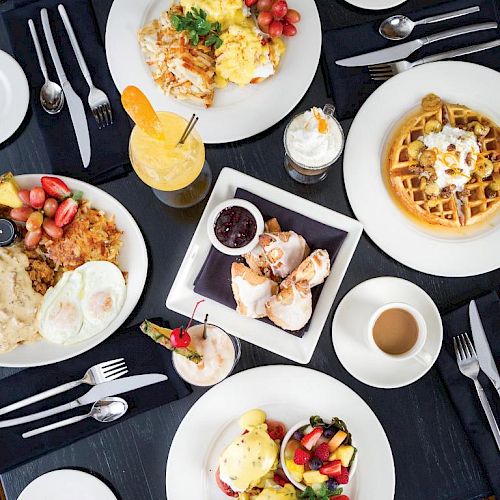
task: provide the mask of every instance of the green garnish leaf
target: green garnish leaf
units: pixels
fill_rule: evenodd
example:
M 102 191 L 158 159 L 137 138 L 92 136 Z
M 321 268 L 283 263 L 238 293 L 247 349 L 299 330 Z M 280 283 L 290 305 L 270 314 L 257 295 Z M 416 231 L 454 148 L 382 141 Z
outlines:
M 197 46 L 200 42 L 200 38 L 204 38 L 203 42 L 207 47 L 212 45 L 216 48 L 219 48 L 223 42 L 219 35 L 221 34 L 221 25 L 219 22 L 211 23 L 207 18 L 207 13 L 201 9 L 192 8 L 191 11 L 187 12 L 184 16 L 177 14 L 172 15 L 171 18 L 172 25 L 176 31 L 186 31 L 189 40 L 192 45 Z
M 321 417 L 316 415 L 317 416 L 311 416 L 310 419 L 310 424 L 312 427 L 316 427 L 325 426 L 325 424 L 322 418 Z
M 333 496 L 337 496 L 342 494 L 343 489 L 340 487 L 332 491 L 327 488 L 323 483 L 320 488 L 316 489 L 316 490 L 309 486 L 302 492 L 299 495 L 299 499 L 314 500 L 329 500 Z

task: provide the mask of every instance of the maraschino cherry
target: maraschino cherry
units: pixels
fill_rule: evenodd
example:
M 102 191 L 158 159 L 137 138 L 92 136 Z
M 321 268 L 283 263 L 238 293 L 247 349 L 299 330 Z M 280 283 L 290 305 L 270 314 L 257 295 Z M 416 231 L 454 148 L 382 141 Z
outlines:
M 204 300 L 204 298 L 196 303 L 191 318 L 185 330 L 184 327 L 178 327 L 172 330 L 170 337 L 170 342 L 174 348 L 184 348 L 188 347 L 191 342 L 191 337 L 187 331 L 190 327 L 192 323 L 195 314 L 198 307 Z

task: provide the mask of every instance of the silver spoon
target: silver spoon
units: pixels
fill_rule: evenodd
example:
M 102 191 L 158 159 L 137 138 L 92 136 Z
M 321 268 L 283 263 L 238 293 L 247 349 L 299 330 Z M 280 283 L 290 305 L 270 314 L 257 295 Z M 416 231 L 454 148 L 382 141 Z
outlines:
M 22 434 L 22 438 L 28 438 L 43 433 L 84 420 L 87 418 L 91 417 L 100 422 L 105 423 L 114 421 L 122 417 L 128 411 L 128 404 L 124 399 L 117 397 L 109 397 L 96 401 L 93 405 L 89 413 L 73 417 L 48 425 L 32 430 Z
M 480 11 L 480 6 L 475 6 L 447 13 L 429 17 L 417 21 L 413 21 L 405 15 L 394 15 L 382 21 L 379 30 L 380 35 L 385 38 L 391 40 L 402 40 L 407 38 L 412 32 L 415 26 L 434 23 L 451 19 Z
M 38 37 L 35 26 L 31 18 L 29 19 L 28 24 L 35 47 L 38 58 L 39 64 L 45 80 L 45 82 L 40 91 L 40 101 L 43 109 L 50 114 L 56 114 L 60 112 L 64 105 L 65 100 L 62 88 L 56 83 L 49 80 L 45 61 Z

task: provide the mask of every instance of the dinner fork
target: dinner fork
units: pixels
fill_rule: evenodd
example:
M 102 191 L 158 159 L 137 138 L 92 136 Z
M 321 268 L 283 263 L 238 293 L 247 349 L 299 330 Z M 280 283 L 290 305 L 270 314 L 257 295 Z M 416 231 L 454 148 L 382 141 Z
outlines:
M 486 50 L 500 46 L 500 39 L 444 52 L 439 54 L 428 56 L 413 62 L 403 60 L 391 63 L 386 63 L 371 65 L 368 66 L 371 79 L 377 81 L 385 81 L 394 76 L 405 71 L 422 64 L 444 60 Z
M 484 411 L 496 442 L 498 448 L 500 451 L 500 432 L 488 400 L 481 385 L 478 380 L 479 368 L 479 362 L 474 348 L 466 332 L 453 338 L 454 348 L 458 366 L 461 373 L 467 377 L 473 380 L 475 387 Z
M 33 396 L 27 398 L 4 407 L 0 409 L 0 415 L 8 413 L 56 395 L 74 388 L 82 384 L 94 386 L 106 382 L 114 380 L 128 373 L 128 370 L 124 358 L 119 358 L 113 360 L 101 363 L 89 368 L 85 374 L 81 379 L 66 383 Z
M 113 117 L 110 103 L 106 94 L 101 90 L 95 87 L 81 50 L 64 5 L 59 4 L 58 9 L 69 38 L 80 68 L 86 81 L 89 86 L 90 90 L 88 98 L 88 104 L 97 123 L 100 128 L 113 124 Z

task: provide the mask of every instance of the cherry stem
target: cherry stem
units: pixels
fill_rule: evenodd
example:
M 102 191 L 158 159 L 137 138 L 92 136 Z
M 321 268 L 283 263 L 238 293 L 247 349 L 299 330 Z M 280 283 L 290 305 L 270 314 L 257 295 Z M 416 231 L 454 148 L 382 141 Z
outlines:
M 205 299 L 202 299 L 196 303 L 191 317 L 187 326 L 185 330 L 187 331 L 190 327 L 193 321 L 194 316 L 198 307 L 201 303 L 205 301 Z M 183 330 L 181 327 L 181 337 L 182 335 Z

